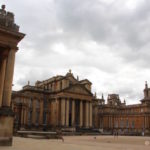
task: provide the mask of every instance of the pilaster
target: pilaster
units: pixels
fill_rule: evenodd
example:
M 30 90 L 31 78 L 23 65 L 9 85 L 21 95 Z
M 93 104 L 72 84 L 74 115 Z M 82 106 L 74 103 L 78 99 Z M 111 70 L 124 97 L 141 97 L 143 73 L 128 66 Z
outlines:
M 32 124 L 35 125 L 36 121 L 36 99 L 33 99 L 32 103 L 33 101 L 32 108 Z
M 39 121 L 39 125 L 42 125 L 43 123 L 43 100 L 40 100 L 40 108 Z
M 4 83 L 5 75 L 6 61 L 6 59 L 4 59 L 0 61 L 0 108 L 2 106 L 2 102 L 3 90 Z

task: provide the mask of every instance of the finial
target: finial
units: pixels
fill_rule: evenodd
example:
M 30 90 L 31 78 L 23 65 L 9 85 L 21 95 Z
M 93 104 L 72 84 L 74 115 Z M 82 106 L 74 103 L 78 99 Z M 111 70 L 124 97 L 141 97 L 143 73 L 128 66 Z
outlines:
M 145 87 L 147 90 L 148 86 L 147 81 L 145 81 Z
M 72 72 L 70 68 L 69 71 L 70 74 Z
M 30 81 L 28 81 L 28 85 L 30 85 Z
M 79 76 L 77 76 L 77 81 L 79 81 Z
M 97 98 L 97 93 L 95 91 L 95 98 Z
M 125 98 L 124 100 L 124 104 L 126 104 Z
M 103 92 L 102 94 L 102 99 L 104 99 Z

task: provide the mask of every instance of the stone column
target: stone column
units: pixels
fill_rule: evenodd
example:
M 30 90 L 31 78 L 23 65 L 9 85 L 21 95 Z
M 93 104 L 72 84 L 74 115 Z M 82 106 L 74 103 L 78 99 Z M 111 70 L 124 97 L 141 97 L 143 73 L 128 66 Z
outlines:
M 72 125 L 74 128 L 75 124 L 75 102 L 76 101 L 72 100 Z
M 89 120 L 90 118 L 89 125 L 91 128 L 92 126 L 92 113 L 93 115 L 92 110 L 92 103 L 90 102 L 89 106 L 90 104 L 90 116 Z
M 61 125 L 64 126 L 65 124 L 65 99 L 63 97 L 61 100 Z
M 4 86 L 3 93 L 2 106 L 5 106 L 10 107 L 11 99 L 12 86 L 13 76 L 14 69 L 15 55 L 16 50 L 12 49 L 13 50 L 10 50 L 8 55 L 6 69 L 5 75 Z
M 51 99 L 50 100 L 48 106 L 50 107 L 48 107 L 50 111 L 49 115 L 48 119 L 49 117 L 48 121 L 49 119 L 49 123 L 50 125 L 54 125 L 55 116 L 54 115 L 54 102 L 53 101 L 55 100 Z
M 57 122 L 57 103 L 56 99 L 52 99 L 54 100 L 51 100 L 51 120 L 50 118 L 51 122 L 51 125 L 56 126 Z
M 69 101 L 70 100 L 66 99 L 66 125 L 68 128 L 69 124 Z
M 28 124 L 27 123 L 26 120 L 27 122 L 27 108 L 25 108 L 24 111 L 24 125 Z
M 39 121 L 39 125 L 42 125 L 43 123 L 43 100 L 40 100 L 40 108 Z
M 147 127 L 147 116 L 144 117 L 144 123 L 145 121 L 144 125 L 145 123 L 145 130 Z
M 4 60 L 1 60 L 0 65 L 0 108 L 2 105 L 2 101 L 3 89 L 4 83 L 5 73 L 6 63 L 6 59 L 2 59 Z
M 36 99 L 33 99 L 32 110 L 32 124 L 35 125 L 36 121 Z
M 80 101 L 80 127 L 84 126 L 83 125 L 83 101 Z
M 21 126 L 24 125 L 24 108 L 22 106 L 21 111 Z
M 59 119 L 58 121 L 59 117 L 59 101 L 56 97 L 55 104 L 55 119 L 56 117 L 55 121 L 55 125 L 58 126 L 59 124 L 58 125 Z
M 86 107 L 85 114 L 85 125 L 88 129 L 89 125 L 89 102 L 86 102 L 86 106 L 84 107 Z

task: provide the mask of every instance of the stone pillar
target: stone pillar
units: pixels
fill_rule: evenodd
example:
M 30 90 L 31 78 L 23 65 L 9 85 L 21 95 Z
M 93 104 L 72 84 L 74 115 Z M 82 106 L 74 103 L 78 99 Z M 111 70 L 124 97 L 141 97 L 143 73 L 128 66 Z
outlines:
M 5 73 L 6 63 L 6 59 L 2 59 L 4 60 L 1 60 L 0 65 L 0 108 L 2 105 L 2 101 L 3 89 L 4 83 Z
M 5 106 L 10 107 L 11 99 L 12 86 L 13 76 L 14 70 L 15 54 L 16 50 L 12 49 L 13 50 L 10 50 L 8 55 L 6 69 L 5 75 L 4 86 L 3 93 L 2 106 Z
M 40 108 L 39 121 L 39 125 L 43 125 L 43 100 L 40 100 Z
M 36 121 L 36 99 L 33 99 L 32 110 L 32 124 L 35 125 Z
M 68 128 L 69 124 L 69 101 L 70 100 L 66 99 L 66 125 Z
M 74 128 L 75 124 L 75 102 L 76 101 L 72 100 L 72 125 Z
M 89 102 L 86 102 L 86 106 L 84 107 L 86 107 L 85 114 L 85 125 L 87 129 L 89 126 Z
M 21 107 L 21 128 L 24 123 L 24 109 L 25 108 Z
M 58 126 L 59 119 L 58 121 L 59 115 L 58 117 L 59 113 L 58 114 L 59 110 L 59 101 L 56 97 L 55 104 L 55 126 Z
M 63 97 L 61 100 L 61 125 L 64 126 L 65 124 L 65 99 Z
M 84 126 L 83 125 L 83 101 L 80 101 L 80 127 Z
M 144 117 L 144 123 L 145 121 L 144 125 L 145 123 L 145 130 L 147 127 L 147 116 Z
M 27 123 L 27 108 L 25 108 L 24 111 L 24 125 L 28 124 Z
M 89 125 L 91 128 L 92 126 L 92 113 L 93 115 L 92 110 L 92 103 L 90 102 L 89 106 L 90 104 L 90 116 L 89 120 L 90 118 Z
M 13 126 L 14 117 L 13 116 L 13 112 L 10 106 L 11 102 L 12 83 L 13 77 L 14 66 L 15 54 L 15 50 L 11 49 L 13 50 L 10 50 L 8 55 L 7 60 L 4 61 L 2 67 L 2 74 L 0 74 L 1 78 L 0 80 L 3 80 L 2 85 L 0 81 L 1 89 L 0 87 L 1 91 L 0 92 L 2 93 L 1 97 L 2 97 L 0 110 L 0 145 L 12 145 Z M 5 139 L 4 141 L 1 139 Z M 5 70 L 5 74 L 4 72 Z
M 51 125 L 56 126 L 57 122 L 57 101 L 58 100 L 55 99 L 51 100 L 51 120 L 50 118 L 51 122 Z

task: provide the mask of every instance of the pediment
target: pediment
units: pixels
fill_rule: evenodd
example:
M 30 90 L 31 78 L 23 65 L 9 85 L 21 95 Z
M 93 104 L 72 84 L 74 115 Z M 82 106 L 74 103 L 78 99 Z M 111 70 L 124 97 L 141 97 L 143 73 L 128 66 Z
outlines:
M 68 92 L 76 94 L 82 94 L 87 95 L 91 95 L 93 94 L 84 87 L 82 86 L 84 85 L 72 85 L 72 86 L 64 90 L 64 92 Z

